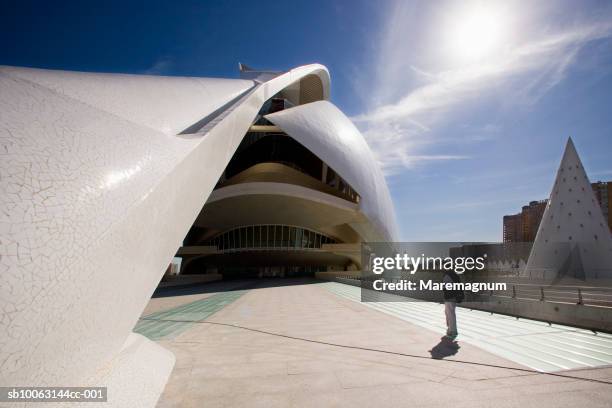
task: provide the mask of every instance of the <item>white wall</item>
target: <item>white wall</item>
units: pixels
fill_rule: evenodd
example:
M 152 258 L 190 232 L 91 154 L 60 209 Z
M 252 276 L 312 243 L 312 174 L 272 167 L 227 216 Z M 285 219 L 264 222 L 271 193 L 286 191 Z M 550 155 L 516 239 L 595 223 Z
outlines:
M 113 384 L 111 406 L 137 406 L 155 401 L 172 365 L 172 356 L 131 331 L 174 254 L 263 102 L 287 85 L 310 73 L 328 77 L 325 67 L 315 65 L 298 68 L 258 87 L 205 133 L 182 136 L 174 135 L 251 87 L 251 81 L 70 73 L 5 67 L 0 69 L 0 173 L 0 230 L 2 238 L 0 244 L 0 383 L 4 385 L 78 385 L 89 381 Z M 133 389 L 148 389 L 154 398 L 141 398 Z M 127 372 L 139 373 L 140 378 L 121 382 Z

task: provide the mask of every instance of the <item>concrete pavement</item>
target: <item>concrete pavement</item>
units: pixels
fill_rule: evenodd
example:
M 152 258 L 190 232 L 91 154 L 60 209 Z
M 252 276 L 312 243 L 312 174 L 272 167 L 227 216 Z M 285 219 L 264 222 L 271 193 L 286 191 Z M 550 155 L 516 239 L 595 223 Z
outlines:
M 457 308 L 457 316 L 460 334 L 457 339 L 477 346 L 492 353 L 539 371 L 548 372 L 570 369 L 589 368 L 612 365 L 612 335 L 558 324 L 554 324 L 522 318 L 518 319 L 512 317 L 483 311 Z M 431 302 L 409 301 L 405 298 L 390 294 L 384 294 L 383 298 L 389 300 L 384 302 L 365 302 L 361 304 L 441 334 L 446 332 L 443 305 Z M 357 287 L 333 282 L 322 284 L 327 289 L 338 295 L 357 302 L 361 302 L 361 289 Z
M 610 407 L 612 401 L 612 379 L 611 366 L 560 372 L 564 375 L 594 379 L 598 382 L 509 369 L 528 367 L 460 340 L 456 343 L 441 340 L 440 333 L 333 293 L 327 283 L 280 279 L 262 281 L 200 322 L 195 322 L 175 335 L 157 341 L 176 354 L 177 362 L 169 382 L 159 402 L 158 407 L 315 406 L 368 406 L 489 407 Z M 174 308 L 205 299 L 210 293 L 202 294 L 201 298 L 192 290 L 187 301 L 182 301 L 179 292 L 174 295 Z M 341 347 L 301 340 L 295 338 L 382 350 L 388 353 Z M 155 309 L 159 299 L 152 299 L 149 310 Z M 264 331 L 265 333 L 244 329 L 240 327 Z M 448 361 L 453 359 L 473 364 Z

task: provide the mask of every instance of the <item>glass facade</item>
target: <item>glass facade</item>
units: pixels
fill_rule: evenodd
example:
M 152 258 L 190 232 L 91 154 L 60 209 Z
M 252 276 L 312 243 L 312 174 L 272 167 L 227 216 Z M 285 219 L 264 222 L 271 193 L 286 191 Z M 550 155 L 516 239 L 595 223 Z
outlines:
M 335 239 L 315 231 L 299 227 L 283 225 L 252 225 L 241 227 L 226 231 L 207 241 L 205 245 L 215 246 L 221 251 L 237 251 L 271 249 L 301 250 L 308 249 L 319 249 L 325 244 L 329 244 L 338 243 Z

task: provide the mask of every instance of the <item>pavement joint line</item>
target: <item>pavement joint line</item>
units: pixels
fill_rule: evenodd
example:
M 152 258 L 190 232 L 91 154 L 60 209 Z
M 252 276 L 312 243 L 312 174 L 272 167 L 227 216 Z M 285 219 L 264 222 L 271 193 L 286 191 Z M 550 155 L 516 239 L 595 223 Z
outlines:
M 532 351 L 526 350 L 524 347 L 521 354 L 504 344 L 499 344 L 498 338 L 484 335 L 489 338 L 488 342 L 482 344 L 477 340 L 482 337 L 482 332 L 477 329 L 467 330 L 467 334 L 475 334 L 478 336 L 466 336 L 466 331 L 459 337 L 462 339 L 468 338 L 479 347 L 494 354 L 496 354 L 514 361 L 533 369 L 540 371 L 546 371 L 543 367 L 552 367 L 556 370 L 565 370 L 570 369 L 570 367 L 540 356 Z M 394 304 L 397 302 L 380 302 L 383 304 L 371 303 L 366 304 L 372 309 L 398 318 L 436 332 L 444 332 L 444 327 L 440 324 L 432 324 L 430 319 L 410 317 L 412 319 L 406 319 L 406 313 L 396 309 L 400 306 L 395 305 L 395 309 L 390 309 L 388 304 Z M 340 291 L 350 295 L 339 294 L 342 297 L 357 302 L 346 290 Z M 425 313 L 433 318 L 438 317 L 438 313 L 432 314 L 430 310 L 425 310 Z M 423 311 L 422 305 L 417 308 L 417 311 Z M 331 289 L 329 290 L 337 294 L 335 290 Z M 538 361 L 538 365 L 533 363 Z
M 545 372 L 552 371 L 609 366 L 612 362 L 612 354 L 608 351 L 612 345 L 610 337 L 563 325 L 549 325 L 527 319 L 519 320 L 485 312 L 460 310 L 457 317 L 464 323 L 464 328 L 459 338 L 482 349 L 536 370 Z M 441 305 L 420 302 L 360 302 L 359 287 L 349 286 L 334 282 L 322 283 L 323 288 L 338 296 L 363 305 L 372 309 L 442 334 L 445 330 Z
M 612 381 L 607 381 L 598 379 L 581 377 L 574 376 L 557 372 L 550 372 L 540 371 L 528 368 L 512 367 L 464 360 L 450 359 L 434 359 L 430 357 L 367 347 L 340 344 L 282 334 L 233 324 L 201 320 L 202 321 L 186 320 L 156 320 L 159 321 L 165 321 L 198 324 L 206 324 L 230 327 L 259 333 L 274 336 L 329 346 L 388 354 L 418 359 L 423 359 L 431 361 L 442 361 L 452 363 L 481 366 L 521 372 L 536 375 L 543 375 L 563 378 L 575 380 L 599 383 L 607 385 L 612 385 Z M 590 368 L 592 370 L 609 368 L 604 366 Z M 582 368 L 581 371 L 585 371 L 589 368 Z

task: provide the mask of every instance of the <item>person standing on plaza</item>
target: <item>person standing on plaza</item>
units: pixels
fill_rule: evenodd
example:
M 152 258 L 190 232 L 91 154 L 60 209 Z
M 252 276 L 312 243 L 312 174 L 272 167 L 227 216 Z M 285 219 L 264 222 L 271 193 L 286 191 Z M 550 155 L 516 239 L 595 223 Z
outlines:
M 443 283 L 446 285 L 443 290 L 444 296 L 445 314 L 447 326 L 447 337 L 454 339 L 458 336 L 456 313 L 456 305 L 464 300 L 464 294 L 462 290 L 458 289 L 447 288 L 446 284 L 460 283 L 461 281 L 460 277 L 454 270 L 449 270 L 444 273 Z

